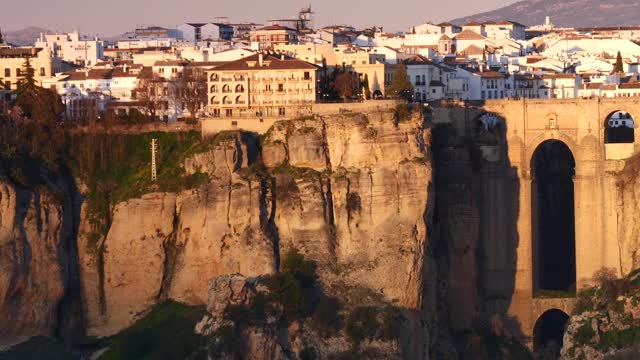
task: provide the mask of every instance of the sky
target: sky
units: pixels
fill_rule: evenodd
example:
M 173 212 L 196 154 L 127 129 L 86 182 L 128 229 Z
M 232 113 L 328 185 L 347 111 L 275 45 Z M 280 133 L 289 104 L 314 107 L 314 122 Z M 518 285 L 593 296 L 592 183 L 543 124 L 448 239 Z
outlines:
M 21 29 L 28 26 L 36 26 L 60 32 L 76 30 L 88 35 L 112 36 L 135 29 L 136 25 L 174 26 L 186 22 L 203 22 L 210 21 L 219 16 L 226 16 L 233 22 L 249 21 L 262 23 L 271 18 L 294 17 L 302 7 L 310 5 L 315 13 L 315 27 L 333 24 L 349 24 L 360 28 L 374 25 L 383 26 L 386 31 L 396 31 L 407 30 L 410 26 L 427 21 L 439 22 L 484 11 L 492 10 L 515 2 L 515 0 L 459 0 L 453 1 L 437 0 L 55 0 L 0 0 L 0 28 L 9 31 Z

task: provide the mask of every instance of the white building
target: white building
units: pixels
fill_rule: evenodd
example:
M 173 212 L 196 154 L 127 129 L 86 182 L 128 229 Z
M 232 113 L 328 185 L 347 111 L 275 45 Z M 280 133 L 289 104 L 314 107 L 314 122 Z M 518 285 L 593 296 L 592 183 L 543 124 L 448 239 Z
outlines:
M 233 37 L 233 27 L 227 24 L 215 23 L 186 23 L 178 26 L 177 29 L 180 32 L 181 38 L 190 43 L 195 44 L 204 40 L 231 40 Z
M 41 34 L 39 39 L 35 42 L 35 47 L 40 48 L 47 48 L 51 49 L 53 56 L 58 57 L 65 61 L 83 66 L 92 66 L 104 57 L 104 43 L 96 37 L 92 39 L 87 37 L 82 37 L 77 31 L 72 33 L 54 34 L 47 35 Z

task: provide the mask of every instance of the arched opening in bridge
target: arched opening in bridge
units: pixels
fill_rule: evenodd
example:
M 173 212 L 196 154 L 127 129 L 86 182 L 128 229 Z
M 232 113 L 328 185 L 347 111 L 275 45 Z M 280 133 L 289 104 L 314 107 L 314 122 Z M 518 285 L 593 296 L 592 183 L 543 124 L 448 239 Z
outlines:
M 556 359 L 560 357 L 560 351 L 563 345 L 563 338 L 566 326 L 569 316 L 561 310 L 555 309 L 544 312 L 536 322 L 533 333 L 534 337 L 534 351 L 540 358 L 549 359 Z
M 533 288 L 537 296 L 545 291 L 568 292 L 575 291 L 576 274 L 575 243 L 574 190 L 575 161 L 571 151 L 566 144 L 558 140 L 547 140 L 538 146 L 531 159 L 531 174 L 532 178 L 531 189 L 532 240 L 533 250 Z
M 605 121 L 605 143 L 633 143 L 635 138 L 634 133 L 634 120 L 628 112 L 622 111 L 617 111 L 610 114 Z

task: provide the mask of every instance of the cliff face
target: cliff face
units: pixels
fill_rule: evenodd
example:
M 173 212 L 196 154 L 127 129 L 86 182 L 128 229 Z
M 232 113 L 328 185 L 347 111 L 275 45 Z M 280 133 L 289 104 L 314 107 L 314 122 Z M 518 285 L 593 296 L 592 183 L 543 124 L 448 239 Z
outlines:
M 210 179 L 204 186 L 178 193 L 152 193 L 118 204 L 113 208 L 107 235 L 97 239 L 84 215 L 80 224 L 79 245 L 81 278 L 88 334 L 99 336 L 112 334 L 128 326 L 153 304 L 168 298 L 191 304 L 207 303 L 208 281 L 222 275 L 238 273 L 248 277 L 272 273 L 278 269 L 281 255 L 293 247 L 318 264 L 321 281 L 327 292 L 358 304 L 385 302 L 406 309 L 412 327 L 419 328 L 423 289 L 428 220 L 432 205 L 430 195 L 431 165 L 427 146 L 429 139 L 420 117 L 397 122 L 389 113 L 294 121 L 277 123 L 259 144 L 258 139 L 245 134 L 226 134 L 213 140 L 209 151 L 191 156 L 184 164 L 187 173 L 208 172 Z M 412 352 L 421 352 L 423 344 L 414 340 Z
M 67 241 L 72 234 L 72 208 L 70 200 L 63 192 L 56 193 L 43 187 L 32 190 L 21 189 L 5 178 L 0 179 L 0 346 L 25 340 L 36 334 L 50 334 L 61 331 L 60 325 L 66 320 L 58 314 L 71 287 L 70 280 L 73 275 L 68 263 L 75 253 Z

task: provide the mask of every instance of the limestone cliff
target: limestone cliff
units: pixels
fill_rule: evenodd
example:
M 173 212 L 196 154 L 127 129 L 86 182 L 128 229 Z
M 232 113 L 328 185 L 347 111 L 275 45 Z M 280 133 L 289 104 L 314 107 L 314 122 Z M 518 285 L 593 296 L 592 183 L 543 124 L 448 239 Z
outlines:
M 232 274 L 254 277 L 278 271 L 282 254 L 293 248 L 317 263 L 323 291 L 344 301 L 346 305 L 391 304 L 404 312 L 406 336 L 401 343 L 405 358 L 421 358 L 428 349 L 428 337 L 422 323 L 433 320 L 435 306 L 429 305 L 429 314 L 423 314 L 426 276 L 435 272 L 428 253 L 429 225 L 433 205 L 429 131 L 419 114 L 402 120 L 392 112 L 278 122 L 263 138 L 240 132 L 224 133 L 207 142 L 206 149 L 190 154 L 181 164 L 186 174 L 208 173 L 208 181 L 187 190 L 150 192 L 111 204 L 104 213 L 97 212 L 87 200 L 73 212 L 47 192 L 18 190 L 9 182 L 3 182 L 0 194 L 0 247 L 2 271 L 0 275 L 0 321 L 14 324 L 18 318 L 20 327 L 0 326 L 5 344 L 37 334 L 54 334 L 61 323 L 55 316 L 68 291 L 68 270 L 63 259 L 68 252 L 64 238 L 70 235 L 77 242 L 78 294 L 82 301 L 82 320 L 89 336 L 112 335 L 132 324 L 154 304 L 169 299 L 195 305 L 207 303 L 210 279 Z M 76 231 L 62 224 L 67 221 L 76 224 Z
M 44 178 L 48 183 L 29 189 L 18 185 L 8 177 L 0 173 L 0 346 L 18 342 L 38 334 L 50 335 L 57 334 L 61 336 L 70 335 L 75 322 L 82 323 L 82 313 L 74 313 L 76 318 L 70 320 L 67 315 L 76 311 L 75 307 L 77 298 L 73 298 L 77 289 L 77 257 L 75 243 L 74 200 L 65 180 L 53 182 L 48 178 Z

